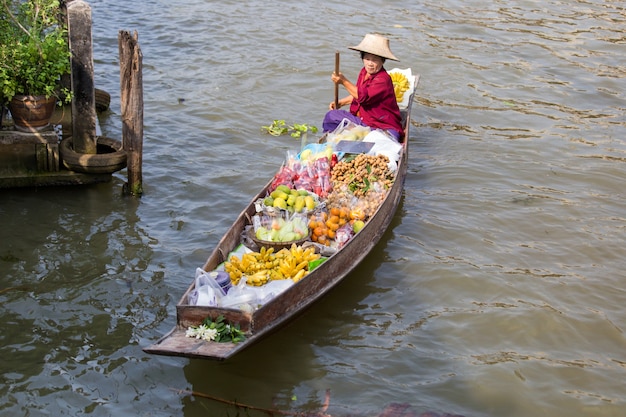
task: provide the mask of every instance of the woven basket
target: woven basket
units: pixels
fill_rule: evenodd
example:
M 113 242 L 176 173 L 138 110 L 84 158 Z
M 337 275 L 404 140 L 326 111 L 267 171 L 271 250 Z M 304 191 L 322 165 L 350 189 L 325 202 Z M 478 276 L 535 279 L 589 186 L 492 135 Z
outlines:
M 248 236 L 259 248 L 264 247 L 269 248 L 273 248 L 276 252 L 284 248 L 290 249 L 293 244 L 300 245 L 309 240 L 311 235 L 311 232 L 305 237 L 301 239 L 292 241 L 284 242 L 275 242 L 263 240 L 256 238 L 253 227 L 248 232 Z

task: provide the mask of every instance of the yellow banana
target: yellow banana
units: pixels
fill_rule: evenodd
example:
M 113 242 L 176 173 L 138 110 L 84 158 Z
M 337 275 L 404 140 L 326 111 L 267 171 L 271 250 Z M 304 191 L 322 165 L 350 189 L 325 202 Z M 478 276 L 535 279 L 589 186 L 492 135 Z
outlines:
M 305 275 L 307 271 L 303 269 L 301 269 L 297 274 L 292 277 L 292 280 L 295 282 L 297 282 L 301 280 Z
M 314 248 L 310 247 L 305 249 L 303 247 L 293 244 L 290 249 L 282 249 L 278 252 L 274 252 L 274 248 L 262 248 L 257 252 L 251 252 L 243 254 L 240 259 L 234 255 L 224 263 L 224 270 L 229 273 L 233 285 L 237 285 L 245 274 L 247 278 L 247 284 L 256 286 L 263 285 L 270 280 L 291 279 L 298 281 L 309 273 L 308 268 L 309 262 L 320 258 L 320 254 L 316 253 Z
M 394 90 L 397 101 L 402 101 L 405 92 L 409 90 L 410 84 L 407 78 L 403 73 L 397 72 L 391 72 L 390 75 L 394 88 Z

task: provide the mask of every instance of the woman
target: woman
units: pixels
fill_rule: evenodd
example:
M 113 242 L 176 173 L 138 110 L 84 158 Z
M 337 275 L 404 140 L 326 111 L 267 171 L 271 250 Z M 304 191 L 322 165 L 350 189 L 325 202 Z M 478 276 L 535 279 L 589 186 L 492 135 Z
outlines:
M 389 48 L 389 39 L 376 34 L 367 34 L 359 45 L 348 48 L 359 52 L 364 65 L 359 74 L 356 85 L 352 83 L 341 73 L 331 75 L 332 81 L 343 86 L 350 95 L 338 100 L 339 107 L 350 105 L 349 111 L 337 109 L 334 102 L 330 102 L 329 111 L 324 118 L 323 127 L 324 131 L 333 131 L 345 117 L 356 124 L 368 126 L 373 129 L 383 129 L 399 141 L 403 141 L 402 117 L 397 103 L 391 78 L 383 66 L 387 59 L 398 61 Z

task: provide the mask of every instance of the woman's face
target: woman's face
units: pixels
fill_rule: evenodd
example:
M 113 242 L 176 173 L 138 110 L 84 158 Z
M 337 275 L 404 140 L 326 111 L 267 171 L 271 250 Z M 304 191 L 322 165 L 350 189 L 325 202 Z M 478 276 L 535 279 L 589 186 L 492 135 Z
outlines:
M 368 53 L 363 54 L 363 63 L 367 73 L 371 75 L 375 74 L 380 71 L 383 66 L 383 58 L 379 56 Z

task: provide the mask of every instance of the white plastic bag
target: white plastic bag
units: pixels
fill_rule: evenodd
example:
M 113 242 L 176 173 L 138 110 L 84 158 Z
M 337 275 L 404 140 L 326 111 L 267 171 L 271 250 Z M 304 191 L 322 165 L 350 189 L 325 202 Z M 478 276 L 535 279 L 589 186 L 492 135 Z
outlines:
M 252 288 L 246 284 L 246 278 L 244 275 L 237 285 L 232 287 L 224 297 L 219 300 L 219 307 L 234 308 L 249 312 L 253 311 L 258 305 L 258 301 L 256 292 Z
M 389 168 L 391 172 L 395 172 L 397 169 L 397 162 L 399 159 L 400 154 L 403 145 L 381 130 L 377 129 L 368 134 L 363 140 L 365 142 L 374 142 L 374 145 L 367 155 L 386 155 L 389 159 Z
M 197 268 L 195 276 L 195 287 L 189 295 L 189 302 L 191 305 L 208 306 L 217 306 L 221 298 L 226 294 L 220 285 L 211 274 L 205 271 L 201 268 Z

